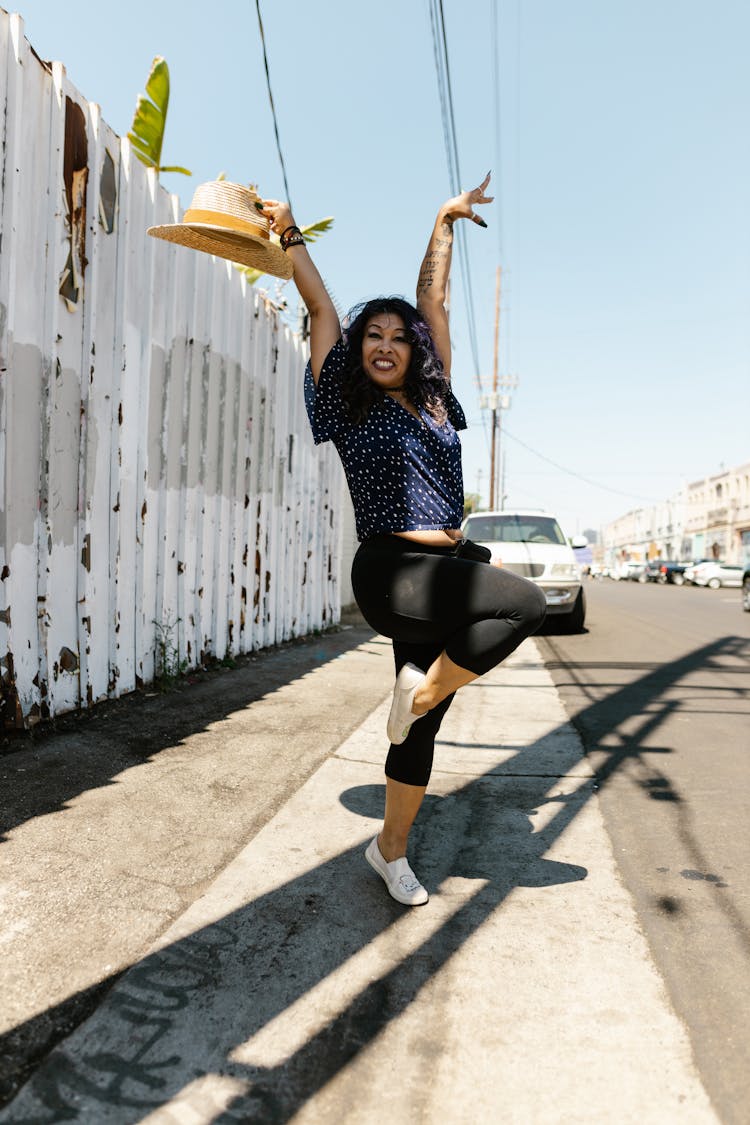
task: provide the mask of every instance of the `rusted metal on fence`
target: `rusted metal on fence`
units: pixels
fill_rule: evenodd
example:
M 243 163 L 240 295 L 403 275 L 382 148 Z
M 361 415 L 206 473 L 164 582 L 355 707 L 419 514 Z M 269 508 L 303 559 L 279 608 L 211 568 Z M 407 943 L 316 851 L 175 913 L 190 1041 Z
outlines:
M 230 264 L 147 237 L 146 226 L 177 220 L 177 203 L 68 81 L 61 64 L 42 65 L 25 40 L 21 18 L 0 12 L 0 140 L 2 144 L 0 222 L 0 725 L 17 727 L 119 695 L 153 679 L 158 646 L 166 638 L 173 662 L 194 666 L 209 658 L 243 653 L 337 621 L 341 472 L 331 447 L 314 448 L 304 413 L 301 380 L 305 357 L 301 344 Z

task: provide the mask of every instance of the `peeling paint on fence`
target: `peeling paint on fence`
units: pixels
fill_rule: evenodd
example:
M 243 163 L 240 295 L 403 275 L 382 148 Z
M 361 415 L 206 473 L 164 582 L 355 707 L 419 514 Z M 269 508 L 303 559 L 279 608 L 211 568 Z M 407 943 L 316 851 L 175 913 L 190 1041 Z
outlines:
M 19 727 L 123 693 L 153 679 L 158 637 L 168 627 L 176 659 L 189 665 L 270 645 L 333 623 L 339 615 L 337 564 L 340 535 L 342 475 L 331 447 L 314 448 L 306 423 L 302 393 L 303 347 L 231 264 L 147 237 L 146 227 L 178 219 L 178 204 L 103 121 L 97 105 L 87 102 L 69 82 L 61 63 L 41 64 L 23 35 L 22 19 L 0 12 L 0 727 Z

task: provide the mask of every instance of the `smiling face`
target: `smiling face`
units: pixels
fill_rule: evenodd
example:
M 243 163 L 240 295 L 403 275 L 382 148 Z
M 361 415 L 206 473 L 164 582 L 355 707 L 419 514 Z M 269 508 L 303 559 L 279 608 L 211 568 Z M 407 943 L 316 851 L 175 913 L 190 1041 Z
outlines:
M 408 340 L 404 321 L 398 314 L 391 312 L 376 313 L 366 324 L 362 342 L 362 367 L 372 382 L 385 391 L 394 390 L 403 386 L 411 359 L 412 347 Z

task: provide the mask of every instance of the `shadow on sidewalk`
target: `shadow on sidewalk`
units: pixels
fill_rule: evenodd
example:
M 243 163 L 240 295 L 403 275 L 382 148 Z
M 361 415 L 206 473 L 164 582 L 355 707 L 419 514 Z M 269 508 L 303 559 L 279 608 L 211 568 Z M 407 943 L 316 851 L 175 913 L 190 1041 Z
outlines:
M 13 742 L 14 751 L 1 756 L 0 841 L 25 821 L 60 810 L 82 793 L 111 784 L 116 775 L 135 765 L 154 759 L 164 750 L 174 746 L 324 665 L 363 643 L 373 641 L 370 627 L 357 624 L 319 637 L 302 638 L 279 647 L 238 658 L 236 669 L 217 669 L 205 675 L 189 674 L 168 693 L 134 692 L 118 700 L 102 702 L 92 713 L 65 716 L 36 738 L 20 737 Z
M 16 1125 L 76 1120 L 85 1107 L 90 1121 L 138 1122 L 148 1112 L 178 1097 L 185 1112 L 204 1075 L 220 1075 L 227 1097 L 198 1119 L 219 1122 L 285 1123 L 400 1016 L 435 975 L 518 886 L 544 887 L 585 878 L 585 867 L 551 862 L 543 857 L 590 798 L 629 759 L 640 756 L 643 736 L 658 727 L 665 712 L 659 699 L 669 687 L 727 649 L 732 637 L 701 648 L 590 707 L 603 736 L 640 712 L 643 722 L 636 736 L 622 736 L 617 747 L 599 747 L 600 763 L 595 778 L 567 778 L 564 786 L 538 771 L 551 735 L 521 749 L 498 771 L 491 770 L 446 797 L 428 797 L 413 836 L 414 865 L 431 888 L 454 876 L 481 881 L 481 886 L 392 970 L 363 985 L 339 1011 L 275 1065 L 238 1061 L 241 1047 L 403 917 L 405 910 L 386 896 L 381 883 L 366 869 L 359 847 L 344 852 L 195 933 L 143 959 L 122 978 L 78 1037 L 75 1058 L 63 1045 L 55 1050 L 0 1119 Z M 341 794 L 346 807 L 362 815 L 380 816 L 382 787 L 364 785 Z M 560 775 L 574 772 L 581 759 L 571 740 L 565 740 L 568 749 L 553 762 Z M 531 817 L 545 803 L 557 809 L 541 831 L 533 833 Z M 219 993 L 221 1004 L 204 1002 Z M 654 815 L 666 806 L 653 802 Z

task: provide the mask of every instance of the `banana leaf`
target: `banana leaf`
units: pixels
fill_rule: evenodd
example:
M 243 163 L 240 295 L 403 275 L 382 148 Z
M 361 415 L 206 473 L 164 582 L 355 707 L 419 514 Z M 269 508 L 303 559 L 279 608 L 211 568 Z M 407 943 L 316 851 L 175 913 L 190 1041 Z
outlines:
M 306 242 L 314 242 L 323 234 L 331 228 L 334 222 L 334 217 L 328 217 L 314 223 L 300 228 L 302 234 Z M 234 263 L 236 269 L 244 275 L 249 285 L 253 285 L 260 277 L 264 276 L 262 271 L 238 263 Z M 278 244 L 279 240 L 273 233 L 270 240 Z
M 312 224 L 300 228 L 303 236 L 306 242 L 315 242 L 322 234 L 327 232 L 332 226 L 334 222 L 334 217 L 327 217 Z
M 166 60 L 160 56 L 156 56 L 153 61 L 146 85 L 146 96 L 139 94 L 131 128 L 127 135 L 139 160 L 147 166 L 155 169 L 157 173 L 164 172 L 176 172 L 190 176 L 191 172 L 180 166 L 162 166 L 161 160 L 170 90 L 169 72 Z

